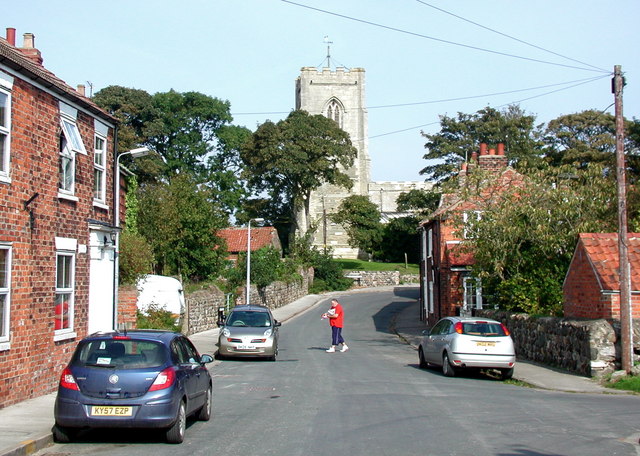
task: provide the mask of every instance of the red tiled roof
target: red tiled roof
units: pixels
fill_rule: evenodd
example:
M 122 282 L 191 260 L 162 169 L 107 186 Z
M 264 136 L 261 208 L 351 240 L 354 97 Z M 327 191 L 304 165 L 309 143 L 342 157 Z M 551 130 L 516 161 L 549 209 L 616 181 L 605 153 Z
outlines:
M 615 291 L 619 290 L 619 266 L 618 235 L 615 233 L 581 233 L 579 236 L 579 241 L 583 246 L 589 258 L 591 264 L 595 272 L 599 279 L 601 288 L 605 290 Z M 630 265 L 630 281 L 632 290 L 640 290 L 640 233 L 628 233 L 628 257 Z
M 229 253 L 247 252 L 247 228 L 225 228 L 217 232 L 218 236 L 226 240 L 227 245 L 227 249 Z M 251 250 L 252 252 L 266 246 L 271 245 L 279 249 L 280 245 L 276 229 L 273 227 L 251 227 Z

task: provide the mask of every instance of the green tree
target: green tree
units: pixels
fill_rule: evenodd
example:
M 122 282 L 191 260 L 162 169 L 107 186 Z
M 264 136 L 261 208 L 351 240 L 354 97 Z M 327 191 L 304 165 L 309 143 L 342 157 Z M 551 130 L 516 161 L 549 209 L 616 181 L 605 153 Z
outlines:
M 593 165 L 579 171 L 570 166 L 552 167 L 527 175 L 522 184 L 498 195 L 494 193 L 480 204 L 481 217 L 477 220 L 470 218 L 465 226 L 468 249 L 473 252 L 475 258 L 474 273 L 483 279 L 483 289 L 502 308 L 537 314 L 556 314 L 561 311 L 562 299 L 562 284 L 580 232 L 606 232 L 615 230 L 617 205 L 614 181 L 605 175 L 602 165 Z M 473 192 L 477 194 L 474 185 L 469 185 Z M 458 226 L 462 227 L 462 220 L 458 218 Z
M 407 216 L 391 219 L 388 223 L 383 225 L 382 239 L 377 248 L 376 256 L 383 261 L 396 263 L 405 262 L 405 258 L 410 263 L 418 263 L 420 259 L 420 239 L 417 227 L 421 219 L 419 216 Z
M 402 212 L 413 211 L 422 214 L 428 214 L 434 211 L 438 206 L 440 201 L 441 191 L 432 189 L 426 191 L 424 190 L 414 189 L 407 192 L 402 192 L 398 197 L 396 201 L 398 211 Z
M 194 177 L 188 174 L 179 174 L 167 184 L 149 184 L 141 188 L 140 220 L 139 227 L 140 231 L 151 244 L 155 255 L 157 272 L 169 275 L 181 275 L 195 281 L 211 278 L 220 273 L 224 265 L 226 250 L 223 245 L 223 241 L 215 236 L 216 232 L 226 224 L 226 219 L 210 197 L 210 190 L 198 184 Z
M 382 239 L 383 229 L 380 212 L 375 204 L 371 202 L 367 196 L 359 195 L 352 195 L 342 200 L 340 204 L 338 211 L 330 216 L 332 221 L 343 226 L 348 234 L 350 245 L 371 254 L 377 249 Z
M 593 163 L 599 163 L 606 167 L 610 173 L 615 174 L 616 153 L 616 133 L 615 116 L 595 110 L 587 110 L 579 113 L 561 116 L 549 122 L 544 139 L 547 146 L 545 153 L 551 164 L 557 166 L 565 164 L 571 164 L 581 168 L 586 167 Z M 635 135 L 636 123 L 624 120 L 625 134 L 625 149 L 627 170 L 630 175 L 631 180 L 635 182 L 640 174 L 640 162 L 639 158 L 640 146 Z
M 347 188 L 351 188 L 351 180 L 344 170 L 352 166 L 357 153 L 348 136 L 334 121 L 321 115 L 309 115 L 306 111 L 292 111 L 287 118 L 276 123 L 268 121 L 260 125 L 241 151 L 241 158 L 245 166 L 244 176 L 255 194 L 267 193 L 270 204 L 264 217 L 276 215 L 287 218 L 286 222 L 291 226 L 290 233 L 299 228 L 306 231 L 307 227 L 295 227 L 295 216 L 298 209 L 304 210 L 308 221 L 310 193 L 325 183 Z
M 502 111 L 487 107 L 473 114 L 458 113 L 457 118 L 449 117 L 445 115 L 440 117 L 441 130 L 435 134 L 422 134 L 427 140 L 425 147 L 428 151 L 422 158 L 433 162 L 420 171 L 421 175 L 426 175 L 428 180 L 443 181 L 456 174 L 460 167 L 461 162 L 468 160 L 472 152 L 478 150 L 480 142 L 492 145 L 504 142 L 510 162 L 514 163 L 541 155 L 542 144 L 540 140 L 541 126 L 535 126 L 535 116 L 526 114 L 520 107 L 513 105 Z

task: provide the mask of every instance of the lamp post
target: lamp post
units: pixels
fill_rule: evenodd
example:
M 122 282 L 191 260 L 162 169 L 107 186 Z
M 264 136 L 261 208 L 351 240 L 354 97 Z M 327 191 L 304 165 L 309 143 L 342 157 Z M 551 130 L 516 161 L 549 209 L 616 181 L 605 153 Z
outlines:
M 249 219 L 247 226 L 248 227 L 247 232 L 247 245 L 246 268 L 246 297 L 245 304 L 250 306 L 250 267 L 251 245 L 251 221 L 259 223 L 263 222 L 265 220 L 262 218 L 256 218 L 254 219 Z
M 115 249 L 114 254 L 114 264 L 113 317 L 113 329 L 117 331 L 118 302 L 119 268 L 119 245 L 120 211 L 120 161 L 121 157 L 129 155 L 133 158 L 139 158 L 155 152 L 147 147 L 139 147 L 122 153 L 117 155 L 115 163 L 114 182 L 114 224 L 116 232 L 115 237 L 113 241 Z

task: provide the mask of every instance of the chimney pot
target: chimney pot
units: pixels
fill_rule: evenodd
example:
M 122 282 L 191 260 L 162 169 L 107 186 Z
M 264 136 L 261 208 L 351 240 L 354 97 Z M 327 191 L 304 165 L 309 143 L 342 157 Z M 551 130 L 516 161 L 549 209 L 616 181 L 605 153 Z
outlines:
M 480 154 L 481 156 L 486 154 L 487 150 L 487 144 L 485 143 L 481 143 L 480 146 Z
M 15 47 L 15 43 L 16 29 L 14 28 L 10 27 L 6 28 L 6 38 L 9 44 Z
M 498 143 L 497 148 L 497 153 L 499 156 L 503 156 L 505 155 L 504 150 L 504 143 Z
M 23 36 L 23 48 L 26 49 L 33 49 L 35 45 L 35 37 L 33 33 L 24 33 Z
M 494 155 L 496 154 L 496 150 L 494 148 L 490 148 L 492 149 L 489 149 L 489 151 L 488 155 Z

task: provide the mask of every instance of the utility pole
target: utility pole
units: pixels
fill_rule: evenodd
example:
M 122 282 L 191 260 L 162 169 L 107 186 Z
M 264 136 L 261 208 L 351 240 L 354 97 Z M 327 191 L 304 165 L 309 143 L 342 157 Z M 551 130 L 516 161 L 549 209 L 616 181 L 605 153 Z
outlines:
M 633 366 L 633 333 L 632 328 L 633 322 L 630 298 L 630 267 L 628 257 L 628 247 L 625 166 L 624 143 L 623 94 L 624 80 L 620 65 L 615 65 L 614 70 L 614 76 L 612 82 L 612 89 L 615 100 L 616 151 L 616 162 L 619 230 L 618 235 L 620 294 L 621 349 L 621 362 L 623 370 L 629 375 Z

